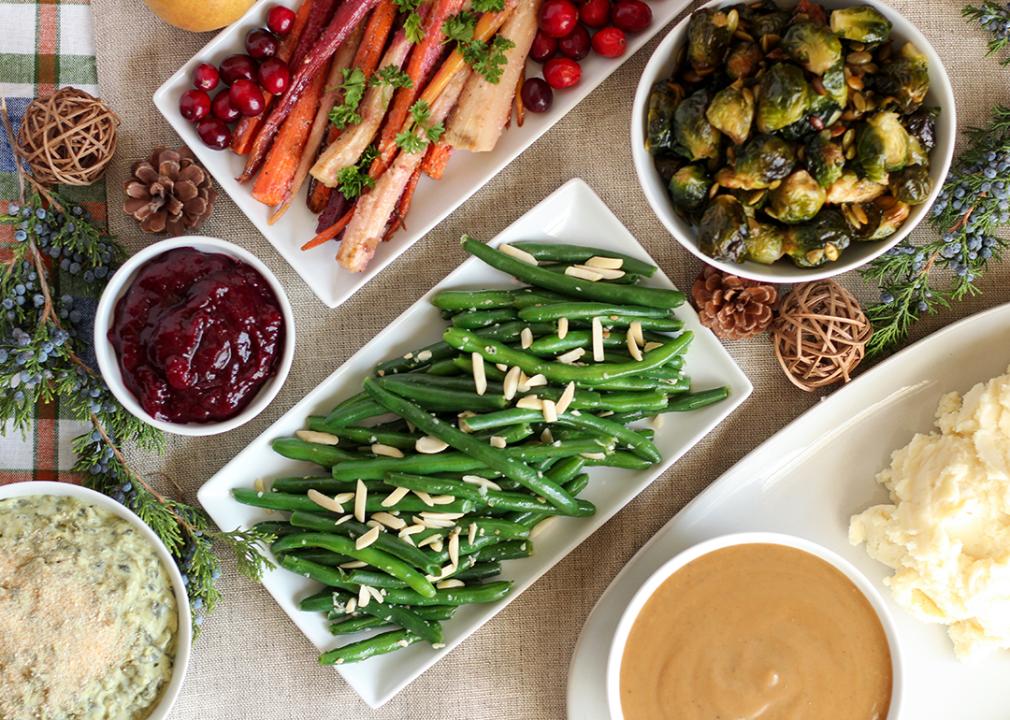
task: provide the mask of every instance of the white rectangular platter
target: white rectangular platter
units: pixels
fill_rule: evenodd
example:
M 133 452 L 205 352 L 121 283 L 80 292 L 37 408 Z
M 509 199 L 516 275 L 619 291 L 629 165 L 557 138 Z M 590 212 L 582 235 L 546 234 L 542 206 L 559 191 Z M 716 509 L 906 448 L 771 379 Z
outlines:
M 751 384 L 711 333 L 700 325 L 694 311 L 686 303 L 676 314 L 696 336 L 686 355 L 686 372 L 698 390 L 727 384 L 731 393 L 726 401 L 699 411 L 676 415 L 657 431 L 655 440 L 664 460 L 648 470 L 633 472 L 611 468 L 593 468 L 590 485 L 582 496 L 596 504 L 597 513 L 588 519 L 560 519 L 537 536 L 532 557 L 503 563 L 502 577 L 515 581 L 512 593 L 497 604 L 465 606 L 445 626 L 446 648 L 438 650 L 421 644 L 359 664 L 340 667 L 338 671 L 370 706 L 380 706 L 486 622 L 623 507 L 733 411 L 752 392 Z M 219 471 L 199 490 L 199 500 L 220 528 L 246 527 L 270 516 L 270 512 L 238 504 L 231 496 L 232 488 L 251 487 L 255 480 L 312 472 L 314 466 L 285 459 L 270 450 L 270 441 L 301 429 L 308 415 L 325 413 L 339 401 L 357 391 L 375 363 L 439 340 L 445 322 L 428 300 L 436 291 L 452 288 L 488 288 L 508 286 L 510 279 L 474 258 L 464 262 Z M 497 236 L 492 244 L 523 239 L 573 242 L 611 249 L 649 261 L 647 253 L 584 182 L 572 179 Z M 318 584 L 284 570 L 274 570 L 265 576 L 263 584 L 319 652 L 342 643 L 331 636 L 321 613 L 304 613 L 297 608 L 297 600 L 320 589 Z M 661 270 L 648 282 L 655 287 L 674 287 Z
M 406 224 L 389 242 L 381 243 L 367 270 L 362 273 L 351 273 L 339 267 L 335 260 L 335 243 L 328 243 L 305 253 L 298 248 L 314 235 L 317 218 L 306 208 L 303 191 L 283 218 L 273 226 L 268 224 L 269 209 L 252 198 L 249 185 L 241 185 L 235 179 L 243 167 L 244 158 L 233 153 L 210 150 L 200 140 L 192 124 L 182 118 L 178 111 L 179 98 L 191 85 L 191 71 L 201 62 L 218 63 L 231 54 L 243 52 L 243 39 L 248 31 L 265 23 L 266 3 L 257 3 L 239 20 L 221 32 L 165 82 L 154 94 L 154 104 L 229 196 L 326 305 L 336 308 L 397 257 L 426 234 L 531 145 L 690 4 L 688 0 L 649 0 L 654 22 L 645 32 L 628 37 L 627 52 L 621 58 L 610 60 L 592 53 L 582 61 L 582 78 L 579 86 L 555 93 L 552 110 L 543 114 L 527 113 L 523 127 L 513 126 L 504 133 L 493 151 L 485 153 L 455 152 L 442 179 L 436 182 L 424 176 L 419 183 Z M 540 65 L 530 62 L 529 76 L 541 74 Z M 296 0 L 280 0 L 281 4 L 294 5 Z
M 879 586 L 894 614 L 905 673 L 902 718 L 913 720 L 1006 720 L 1010 711 L 1010 652 L 966 663 L 957 662 L 943 627 L 919 623 L 894 603 L 882 580 L 892 571 L 869 558 L 863 548 L 850 546 L 847 536 L 849 516 L 888 499 L 886 491 L 874 480 L 877 473 L 889 465 L 891 453 L 909 442 L 914 434 L 932 431 L 934 411 L 941 395 L 954 390 L 964 393 L 975 384 L 1005 372 L 1010 361 L 1010 305 L 1003 305 L 946 327 L 880 364 L 794 421 L 738 463 L 674 517 L 631 559 L 603 594 L 587 620 L 568 671 L 568 718 L 583 720 L 606 719 L 605 665 L 616 623 L 632 595 L 659 566 L 685 548 L 709 538 L 737 531 L 778 531 L 803 537 L 824 545 L 850 561 Z

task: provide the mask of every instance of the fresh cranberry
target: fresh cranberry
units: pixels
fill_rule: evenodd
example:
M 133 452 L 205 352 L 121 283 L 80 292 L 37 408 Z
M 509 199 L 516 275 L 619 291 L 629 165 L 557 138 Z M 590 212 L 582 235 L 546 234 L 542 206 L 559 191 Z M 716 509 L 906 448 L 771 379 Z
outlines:
M 579 15 L 582 22 L 589 27 L 602 27 L 607 24 L 610 14 L 610 4 L 609 0 L 586 0 L 581 7 L 579 11 Z
M 532 43 L 529 55 L 534 61 L 542 63 L 554 56 L 558 47 L 558 40 L 546 34 L 541 30 L 537 30 Z
M 257 29 L 248 33 L 246 37 L 245 44 L 246 50 L 249 55 L 255 59 L 262 60 L 275 56 L 279 47 L 279 43 L 277 37 L 269 31 L 264 29 Z
M 250 80 L 238 79 L 232 85 L 229 91 L 229 103 L 244 116 L 257 116 L 263 112 L 265 105 L 262 91 L 256 83 Z
M 214 66 L 208 63 L 202 63 L 194 69 L 192 77 L 194 86 L 201 90 L 210 91 L 218 86 L 220 79 L 220 75 L 218 69 Z
M 541 78 L 532 77 L 525 80 L 521 90 L 521 98 L 526 108 L 535 113 L 543 113 L 549 110 L 553 101 L 553 92 L 549 84 Z
M 296 17 L 296 13 L 285 6 L 275 5 L 269 11 L 267 17 L 267 25 L 272 32 L 279 36 L 286 36 L 291 30 L 294 24 Z
M 548 35 L 555 38 L 561 38 L 566 36 L 574 30 L 578 21 L 578 12 L 576 6 L 569 0 L 545 0 L 540 9 L 539 16 L 539 27 Z
M 233 122 L 237 120 L 241 117 L 241 113 L 232 105 L 229 98 L 230 92 L 227 90 L 223 90 L 214 97 L 212 104 L 212 112 L 215 117 L 227 123 Z
M 213 149 L 222 150 L 230 146 L 232 139 L 232 133 L 228 126 L 222 121 L 216 118 L 206 118 L 197 125 L 197 132 L 204 144 Z
M 549 85 L 556 89 L 568 88 L 577 85 L 581 78 L 581 67 L 577 62 L 569 58 L 559 57 L 546 61 L 543 70 L 544 78 Z
M 589 33 L 585 26 L 578 24 L 574 30 L 567 36 L 558 41 L 558 48 L 563 55 L 577 61 L 582 59 L 589 54 L 591 47 L 591 42 Z
M 287 64 L 277 58 L 271 58 L 264 61 L 259 68 L 259 81 L 262 89 L 269 93 L 276 95 L 281 95 L 287 90 L 290 80 L 290 72 Z
M 652 20 L 652 11 L 648 5 L 640 0 L 619 0 L 613 5 L 612 16 L 612 21 L 615 26 L 626 32 L 635 33 L 640 32 L 648 28 Z
M 592 46 L 594 51 L 603 57 L 612 58 L 620 57 L 626 50 L 626 38 L 624 33 L 621 29 L 614 27 L 607 27 L 598 31 L 592 38 Z
M 230 85 L 239 79 L 254 80 L 256 73 L 256 65 L 251 56 L 240 54 L 230 56 L 223 61 L 220 66 L 221 77 L 225 83 Z
M 179 106 L 181 115 L 187 120 L 194 122 L 201 120 L 209 114 L 211 109 L 211 101 L 207 92 L 197 89 L 191 89 L 183 93 L 181 97 Z

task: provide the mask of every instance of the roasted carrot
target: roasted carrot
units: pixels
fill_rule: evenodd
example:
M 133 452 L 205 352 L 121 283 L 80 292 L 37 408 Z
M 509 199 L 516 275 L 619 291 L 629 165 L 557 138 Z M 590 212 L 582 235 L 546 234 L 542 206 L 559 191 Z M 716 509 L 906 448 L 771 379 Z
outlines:
M 419 180 L 422 173 L 422 167 L 419 165 L 414 171 L 407 183 L 398 201 L 389 225 L 383 237 L 383 241 L 389 241 L 394 234 L 402 227 L 405 227 L 404 219 L 409 211 L 413 195 Z
M 281 41 L 277 54 L 279 59 L 285 62 L 289 62 L 299 41 L 307 22 L 315 0 L 304 0 L 299 7 L 296 16 L 295 21 L 288 35 Z M 244 117 L 238 122 L 233 137 L 232 150 L 236 153 L 242 155 L 247 154 L 262 124 L 263 114 L 253 117 Z M 267 99 L 264 112 L 269 111 L 273 101 L 273 96 L 264 94 Z
M 292 71 L 299 67 L 306 58 L 322 34 L 326 25 L 330 20 L 336 5 L 336 0 L 313 0 L 307 21 L 298 40 L 295 44 L 289 61 Z
M 423 172 L 433 179 L 438 180 L 442 178 L 446 165 L 450 158 L 453 149 L 451 145 L 443 142 L 438 142 L 430 146 L 422 163 L 422 168 Z
M 313 80 L 323 71 L 326 64 L 351 33 L 380 0 L 345 0 L 339 6 L 329 24 L 300 64 L 296 64 L 296 69 L 288 89 L 268 115 L 250 150 L 245 167 L 238 179 L 244 181 L 250 179 L 261 166 L 280 128 Z
M 525 80 L 525 70 L 523 67 L 520 71 L 517 81 L 514 94 L 514 103 L 516 116 L 517 126 L 522 128 L 525 118 L 525 109 L 522 97 L 522 90 Z
M 310 250 L 331 240 L 336 238 L 346 227 L 350 222 L 354 215 L 355 207 L 352 206 L 338 221 L 301 246 L 301 251 Z
M 333 191 L 328 199 L 326 205 L 319 214 L 317 221 L 316 233 L 320 233 L 328 228 L 338 220 L 345 212 L 352 203 L 348 201 L 341 192 Z

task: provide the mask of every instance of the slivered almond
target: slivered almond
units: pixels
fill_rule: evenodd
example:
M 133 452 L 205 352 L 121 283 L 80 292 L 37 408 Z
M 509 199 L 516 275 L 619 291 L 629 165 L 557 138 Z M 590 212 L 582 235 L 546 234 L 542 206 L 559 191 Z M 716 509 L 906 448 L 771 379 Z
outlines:
M 622 268 L 624 260 L 621 258 L 616 258 L 601 256 L 593 256 L 583 263 L 589 267 L 596 269 L 597 268 L 612 269 L 616 270 Z
M 567 317 L 563 317 L 558 319 L 557 326 L 557 337 L 560 339 L 564 339 L 568 333 L 569 327 L 569 322 Z
M 366 502 L 368 493 L 367 488 L 361 479 L 357 479 L 356 490 L 354 501 L 354 516 L 358 522 L 364 522 L 365 518 Z
M 583 458 L 591 460 L 606 460 L 606 454 L 602 452 L 586 452 L 580 454 Z
M 432 543 L 431 547 L 434 552 L 438 553 L 442 552 L 444 545 L 444 540 L 440 537 L 436 537 L 435 543 Z
M 346 514 L 336 520 L 334 524 L 336 527 L 352 519 L 353 516 L 349 514 Z
M 343 513 L 344 509 L 336 500 L 314 489 L 310 489 L 307 493 L 308 498 L 321 507 L 335 513 Z
M 542 411 L 545 421 L 549 423 L 557 422 L 558 418 L 556 403 L 549 399 L 544 399 L 542 402 Z
M 371 444 L 371 450 L 374 455 L 395 458 L 403 458 L 404 454 L 400 449 L 387 445 L 379 443 Z
M 424 502 L 424 504 L 430 507 L 434 506 L 431 495 L 424 491 L 416 490 L 412 490 L 413 494 L 415 495 Z
M 489 444 L 493 447 L 500 449 L 504 449 L 507 445 L 506 438 L 500 436 L 492 435 L 489 439 Z
M 342 563 L 337 566 L 343 569 L 357 569 L 362 568 L 367 566 L 366 562 L 356 560 Z
M 431 501 L 435 506 L 442 505 L 446 505 L 455 502 L 456 498 L 452 495 L 437 495 L 435 496 L 431 496 Z
M 478 528 L 475 522 L 471 522 L 468 528 L 468 542 L 471 546 L 474 543 L 477 537 L 477 532 Z M 476 556 L 471 556 L 472 558 Z
M 479 395 L 484 395 L 487 388 L 487 382 L 484 365 L 484 357 L 475 351 L 471 355 L 472 370 L 476 392 Z
M 385 529 L 384 525 L 378 521 L 374 519 L 370 519 L 365 523 L 367 527 L 373 528 L 371 527 L 377 528 L 381 531 Z
M 386 527 L 396 530 L 400 530 L 406 527 L 407 523 L 401 518 L 386 512 L 377 512 L 372 514 L 371 518 Z
M 504 373 L 508 370 L 508 366 L 506 364 L 502 363 L 496 363 L 495 366 L 499 371 Z
M 515 395 L 518 388 L 518 384 L 521 370 L 518 366 L 513 366 L 506 374 L 503 381 L 503 395 L 507 401 L 511 401 Z
M 556 360 L 561 363 L 568 364 L 573 364 L 586 354 L 586 348 L 578 347 L 556 357 Z
M 592 330 L 592 336 L 593 358 L 595 362 L 602 362 L 605 358 L 604 354 L 603 331 L 602 320 L 598 316 L 592 318 L 591 324 Z
M 371 595 L 368 591 L 368 586 L 361 585 L 358 592 L 357 603 L 358 607 L 366 607 L 371 600 Z
M 385 595 L 383 591 L 379 589 L 369 586 L 364 586 L 375 601 L 381 604 L 385 600 Z
M 419 533 L 426 529 L 422 524 L 412 524 L 408 526 L 403 528 L 398 534 L 399 537 L 404 538 Z
M 426 546 L 431 545 L 440 540 L 440 535 L 434 534 L 425 538 L 417 543 L 417 548 L 422 548 Z
M 502 243 L 498 248 L 500 251 L 512 257 L 528 264 L 536 266 L 539 263 L 533 255 L 521 249 L 508 244 Z
M 575 397 L 575 384 L 573 380 L 566 385 L 556 404 L 556 410 L 559 415 L 564 414 L 568 409 Z
M 344 612 L 349 615 L 354 613 L 357 608 L 357 600 L 354 598 L 350 598 L 344 606 Z
M 521 398 L 516 402 L 515 407 L 523 409 L 542 410 L 543 407 L 541 399 L 535 395 L 528 395 Z
M 379 537 L 381 530 L 379 527 L 372 526 L 368 531 L 356 538 L 355 543 L 356 550 L 361 550 L 373 544 Z
M 542 443 L 549 444 L 554 442 L 553 436 L 549 427 L 545 427 L 541 433 L 540 438 Z
M 458 528 L 450 533 L 448 540 L 448 555 L 450 562 L 453 566 L 458 566 L 459 560 L 459 530 Z
M 396 487 L 387 497 L 382 500 L 381 505 L 384 507 L 390 507 L 394 505 L 404 498 L 410 491 L 409 489 L 402 487 Z
M 658 414 L 653 416 L 649 424 L 656 430 L 660 429 L 663 425 L 664 419 L 662 414 Z
M 582 266 L 574 265 L 566 267 L 565 272 L 566 275 L 589 281 L 595 282 L 603 279 L 603 275 L 595 269 Z
M 426 578 L 431 582 L 438 582 L 455 573 L 458 568 L 452 564 L 447 565 L 442 567 L 438 575 L 427 575 Z
M 533 335 L 532 330 L 528 327 L 524 327 L 520 333 L 521 347 L 523 349 L 527 349 L 532 345 L 533 341 Z
M 622 270 L 597 267 L 592 267 L 584 265 L 577 265 L 576 268 L 583 271 L 599 274 L 603 279 L 610 280 L 618 279 L 624 276 L 625 272 Z
M 458 579 L 451 578 L 445 580 L 439 581 L 436 585 L 436 589 L 449 589 L 462 587 L 466 586 L 464 582 Z
M 432 356 L 431 350 L 423 350 L 418 353 L 416 357 L 418 361 L 422 362 L 426 362 L 430 360 Z
M 534 538 L 546 529 L 557 516 L 550 516 L 534 525 L 530 532 L 530 539 Z
M 546 377 L 542 374 L 537 374 L 526 379 L 526 385 L 531 388 L 533 387 L 544 386 L 548 384 Z
M 448 520 L 455 520 L 463 517 L 465 513 L 453 512 L 443 512 L 421 511 L 420 516 L 425 519 Z
M 415 447 L 416 451 L 423 454 L 436 454 L 441 452 L 448 448 L 448 444 L 438 438 L 431 436 L 425 436 L 416 440 Z
M 490 490 L 499 491 L 501 490 L 501 486 L 491 480 L 475 475 L 462 475 L 462 481 L 466 483 Z
M 644 349 L 645 352 L 649 352 L 655 349 L 662 347 L 663 344 L 655 341 L 645 342 Z
M 629 327 L 629 331 L 633 336 L 636 342 L 640 346 L 646 345 L 645 344 L 644 334 L 641 321 L 635 320 L 630 323 Z
M 262 478 L 257 478 L 254 482 L 254 489 L 257 493 L 260 497 L 265 491 L 265 486 L 264 482 Z
M 328 433 L 310 430 L 298 430 L 295 434 L 297 438 L 311 443 L 334 446 L 339 444 L 339 437 Z
M 630 328 L 626 335 L 626 343 L 628 351 L 632 358 L 638 361 L 642 361 L 643 356 L 635 337 Z

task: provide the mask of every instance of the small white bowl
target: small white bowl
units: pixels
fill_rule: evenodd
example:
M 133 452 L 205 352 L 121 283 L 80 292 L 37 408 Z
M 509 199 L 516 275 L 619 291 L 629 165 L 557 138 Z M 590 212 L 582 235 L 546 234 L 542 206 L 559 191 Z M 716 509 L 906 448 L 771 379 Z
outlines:
M 0 500 L 26 496 L 68 496 L 99 507 L 127 521 L 150 542 L 169 576 L 177 604 L 178 618 L 175 655 L 172 675 L 159 700 L 150 710 L 147 720 L 164 720 L 169 714 L 181 690 L 186 674 L 191 652 L 192 635 L 191 612 L 187 591 L 179 569 L 165 546 L 151 528 L 128 508 L 103 494 L 72 483 L 43 481 L 26 481 L 0 486 Z
M 100 372 L 115 397 L 131 414 L 145 422 L 168 433 L 191 436 L 208 436 L 232 430 L 251 420 L 267 407 L 282 387 L 292 364 L 295 346 L 295 323 L 292 308 L 280 282 L 264 263 L 247 250 L 224 240 L 198 236 L 183 236 L 154 243 L 131 257 L 113 275 L 102 294 L 97 307 L 94 328 L 94 348 Z M 174 423 L 154 418 L 142 408 L 138 400 L 124 383 L 116 351 L 108 337 L 119 299 L 128 289 L 141 265 L 168 251 L 188 246 L 204 252 L 223 254 L 244 262 L 260 273 L 274 292 L 283 316 L 285 329 L 284 347 L 275 374 L 260 389 L 256 395 L 240 413 L 222 422 L 198 423 Z
M 681 245 L 704 262 L 730 274 L 771 283 L 799 283 L 835 276 L 866 264 L 903 240 L 926 216 L 937 196 L 951 164 L 956 137 L 955 101 L 951 84 L 939 56 L 919 30 L 890 6 L 878 0 L 817 0 L 828 10 L 866 3 L 881 12 L 893 25 L 892 37 L 897 43 L 911 42 L 927 57 L 930 87 L 923 106 L 941 108 L 936 125 L 936 143 L 930 154 L 930 174 L 932 190 L 926 202 L 913 208 L 907 220 L 893 235 L 880 241 L 852 243 L 841 255 L 840 259 L 812 269 L 799 268 L 786 258 L 768 266 L 748 260 L 739 264 L 713 259 L 702 252 L 697 243 L 695 229 L 676 212 L 663 181 L 655 167 L 652 156 L 645 147 L 645 133 L 648 99 L 652 86 L 674 72 L 677 52 L 686 41 L 690 14 L 674 27 L 655 49 L 642 74 L 633 102 L 631 129 L 632 154 L 638 180 L 653 211 L 669 232 Z M 700 7 L 711 8 L 738 4 L 727 0 L 713 0 Z M 794 7 L 794 0 L 777 0 L 784 7 Z
M 611 720 L 624 720 L 620 691 L 620 669 L 630 631 L 646 603 L 666 580 L 689 563 L 705 555 L 728 547 L 751 544 L 776 544 L 804 551 L 827 562 L 845 575 L 863 594 L 876 612 L 888 642 L 892 667 L 892 689 L 890 705 L 886 720 L 899 719 L 903 688 L 902 664 L 894 621 L 883 599 L 873 584 L 852 565 L 837 554 L 820 545 L 799 537 L 772 532 L 745 532 L 721 536 L 697 544 L 681 552 L 658 568 L 645 582 L 629 602 L 617 626 L 607 661 L 606 691 Z

